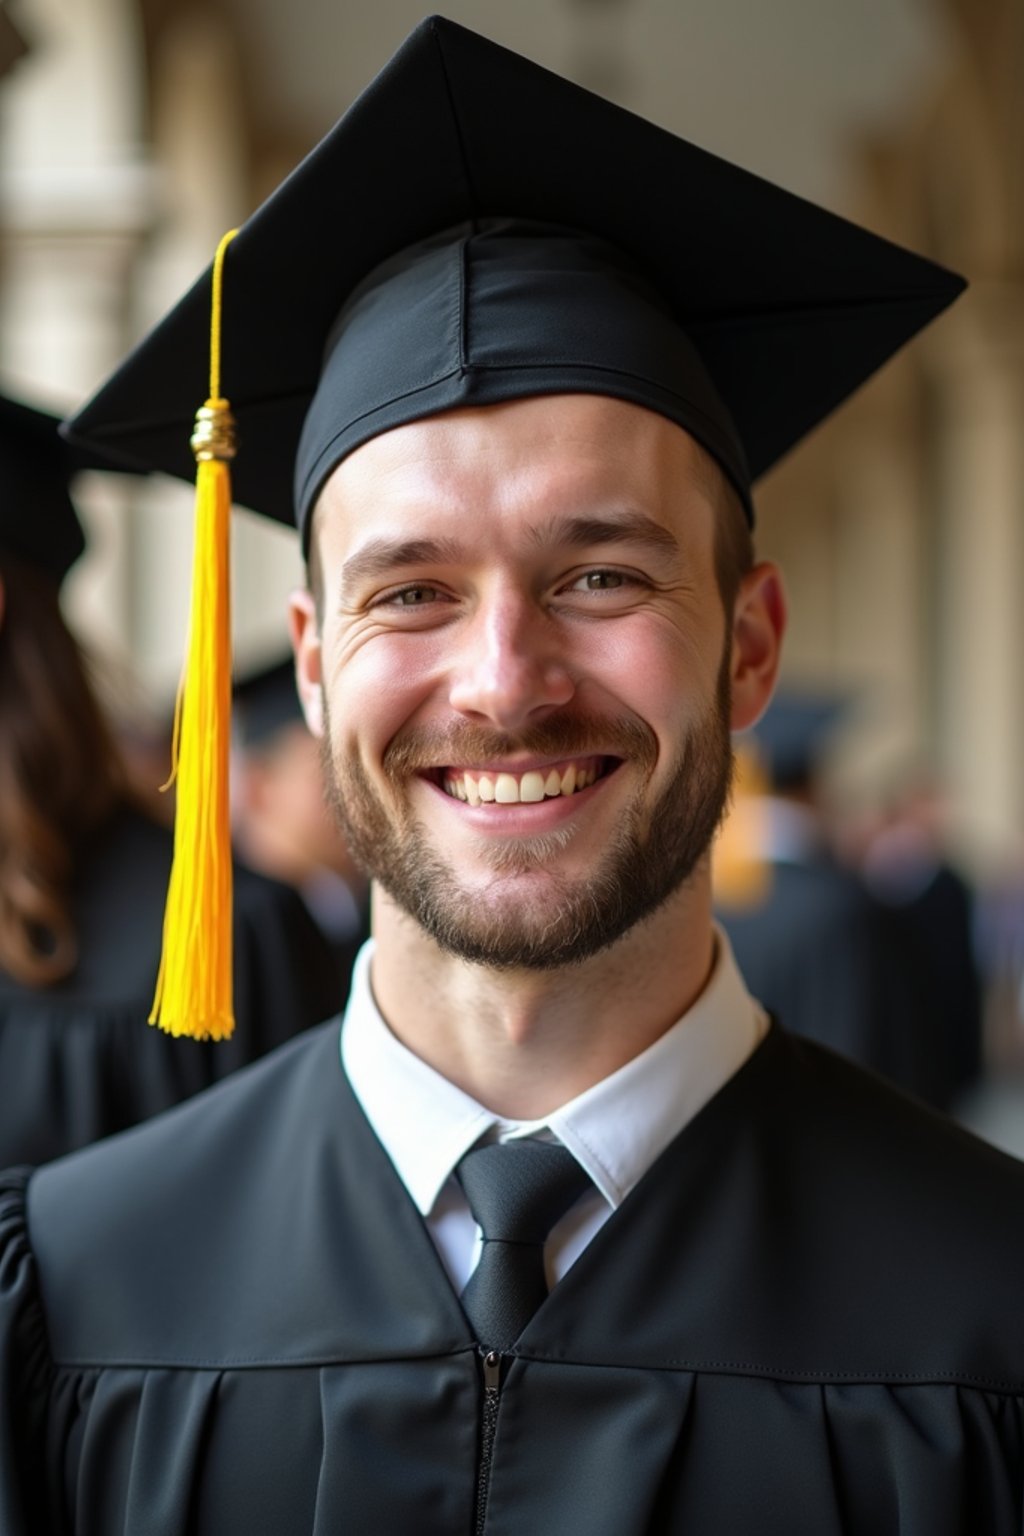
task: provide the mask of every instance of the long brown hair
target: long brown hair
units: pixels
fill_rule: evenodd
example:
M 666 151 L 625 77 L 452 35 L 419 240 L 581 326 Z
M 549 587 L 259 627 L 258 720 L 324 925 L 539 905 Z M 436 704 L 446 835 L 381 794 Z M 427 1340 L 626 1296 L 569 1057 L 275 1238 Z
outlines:
M 46 986 L 66 978 L 77 962 L 77 939 L 70 903 L 75 860 L 85 840 L 112 809 L 123 783 L 117 751 L 92 686 L 83 655 L 62 618 L 56 578 L 0 550 L 0 577 L 3 605 L 0 614 L 0 968 L 25 985 Z

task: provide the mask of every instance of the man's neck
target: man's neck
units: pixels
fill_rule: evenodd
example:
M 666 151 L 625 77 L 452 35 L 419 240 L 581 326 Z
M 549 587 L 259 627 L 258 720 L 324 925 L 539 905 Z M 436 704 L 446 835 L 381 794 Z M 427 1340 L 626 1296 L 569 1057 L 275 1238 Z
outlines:
M 384 1019 L 404 1045 L 494 1113 L 510 1119 L 539 1119 L 632 1060 L 662 1035 L 694 1003 L 708 981 L 715 956 L 708 880 L 700 875 L 614 945 L 578 965 L 551 971 L 500 971 L 463 961 L 447 954 L 381 892 L 375 888 L 373 992 Z

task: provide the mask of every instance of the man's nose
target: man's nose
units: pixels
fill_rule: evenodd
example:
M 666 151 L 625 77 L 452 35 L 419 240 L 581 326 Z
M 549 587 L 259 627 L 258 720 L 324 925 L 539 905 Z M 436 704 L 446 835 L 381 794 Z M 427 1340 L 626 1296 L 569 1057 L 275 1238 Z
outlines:
M 571 701 L 576 688 L 554 623 L 535 603 L 520 595 L 505 594 L 482 605 L 462 635 L 462 647 L 452 674 L 449 699 L 452 708 L 460 713 L 510 732 Z

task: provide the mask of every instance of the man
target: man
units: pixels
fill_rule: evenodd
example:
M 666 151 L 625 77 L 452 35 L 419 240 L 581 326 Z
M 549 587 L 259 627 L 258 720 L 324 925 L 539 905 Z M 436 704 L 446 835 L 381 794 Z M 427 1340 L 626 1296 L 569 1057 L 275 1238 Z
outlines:
M 238 237 L 225 270 L 224 348 L 241 425 L 252 423 L 235 482 L 241 498 L 271 513 L 287 500 L 282 458 L 292 459 L 311 586 L 291 607 L 299 680 L 310 726 L 322 739 L 346 835 L 375 878 L 374 942 L 358 966 L 343 1033 L 330 1027 L 154 1127 L 7 1185 L 4 1530 L 231 1532 L 747 1533 L 1011 1532 L 1022 1518 L 1019 1168 L 831 1056 L 768 1025 L 711 926 L 706 851 L 729 789 L 729 728 L 751 724 L 770 696 L 785 616 L 778 573 L 749 557 L 749 480 L 956 290 L 949 276 L 754 181 L 445 22 L 425 22 L 331 137 Z M 203 345 L 204 284 L 72 425 L 144 463 L 179 466 L 183 336 Z

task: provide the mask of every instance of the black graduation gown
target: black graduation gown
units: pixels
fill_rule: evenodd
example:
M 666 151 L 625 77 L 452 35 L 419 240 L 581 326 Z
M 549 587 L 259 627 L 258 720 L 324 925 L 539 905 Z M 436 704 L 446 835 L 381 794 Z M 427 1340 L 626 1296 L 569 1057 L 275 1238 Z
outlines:
M 103 827 L 82 859 L 73 895 L 80 959 L 73 975 L 58 986 L 29 988 L 0 971 L 0 1168 L 20 1161 L 38 1164 L 124 1128 L 176 1104 L 305 1029 L 335 1014 L 345 999 L 338 962 L 294 892 L 249 871 L 236 868 L 234 939 L 235 1036 L 227 1043 L 175 1040 L 146 1025 L 159 962 L 165 896 L 172 849 L 172 834 L 126 806 Z
M 505 1361 L 483 1529 L 491 1536 L 1020 1536 L 1024 1485 L 1024 1168 L 822 1048 L 773 1028 L 755 1055 L 675 1140 L 552 1292 Z M 6 1175 L 1 1196 L 0 1527 L 5 1536 L 391 1536 L 453 1536 L 474 1531 L 483 1387 L 479 1354 L 427 1231 L 343 1078 L 336 1023 L 310 1033 L 172 1113 L 33 1174 Z

